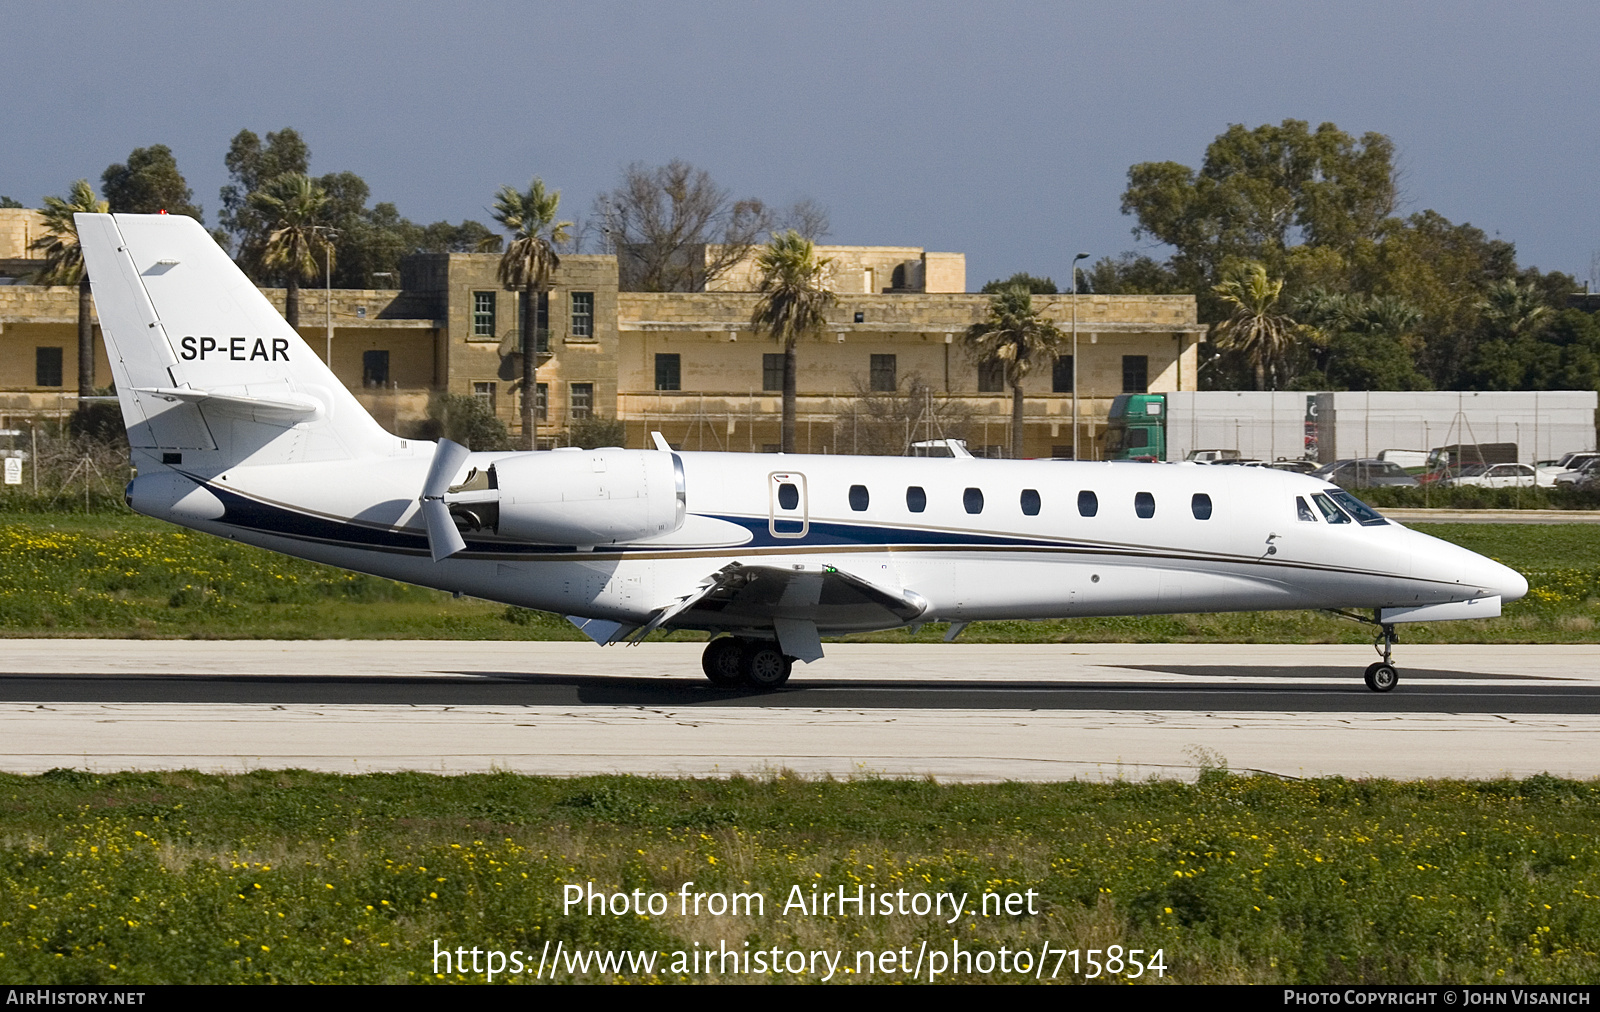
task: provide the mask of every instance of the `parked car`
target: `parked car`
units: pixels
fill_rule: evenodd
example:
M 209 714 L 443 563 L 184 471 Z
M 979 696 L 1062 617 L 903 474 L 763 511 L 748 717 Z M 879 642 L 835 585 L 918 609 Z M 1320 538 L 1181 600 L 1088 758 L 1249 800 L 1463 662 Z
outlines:
M 1479 464 L 1465 466 L 1458 475 L 1440 482 L 1441 487 L 1473 487 L 1496 488 L 1532 487 L 1544 483 L 1535 468 L 1526 464 L 1505 464 L 1485 465 Z M 1548 480 L 1553 483 L 1553 477 Z
M 1312 477 L 1319 478 L 1346 489 L 1381 487 L 1417 487 L 1418 481 L 1397 464 L 1370 458 L 1338 460 L 1311 472 Z
M 1289 459 L 1281 458 L 1267 465 L 1272 468 L 1300 474 L 1309 474 L 1317 470 L 1318 466 L 1315 462 L 1301 459 Z
M 1564 471 L 1553 478 L 1555 487 L 1573 487 L 1582 488 L 1592 486 L 1594 477 L 1600 474 L 1600 456 L 1589 460 L 1577 469 Z
M 1223 461 L 1238 460 L 1242 458 L 1242 454 L 1236 449 L 1196 449 L 1188 452 L 1185 457 L 1185 461 L 1192 461 L 1200 463 L 1213 463 Z

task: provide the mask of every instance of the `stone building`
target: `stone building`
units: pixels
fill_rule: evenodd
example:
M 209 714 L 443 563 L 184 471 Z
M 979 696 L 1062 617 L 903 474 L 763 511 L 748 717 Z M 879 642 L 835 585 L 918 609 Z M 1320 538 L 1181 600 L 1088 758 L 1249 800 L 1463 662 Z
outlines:
M 647 446 L 653 429 L 684 449 L 771 450 L 780 442 L 781 349 L 749 324 L 758 298 L 746 264 L 694 292 L 653 293 L 621 290 L 616 255 L 563 255 L 551 289 L 535 309 L 541 445 L 558 445 L 569 439 L 573 423 L 586 418 L 621 419 L 629 446 Z M 1010 446 L 1011 397 L 1000 376 L 974 366 L 963 350 L 963 332 L 986 315 L 989 297 L 966 292 L 964 258 L 907 247 L 823 247 L 836 260 L 830 285 L 838 293 L 825 331 L 798 347 L 798 450 L 846 454 L 862 448 L 861 425 L 905 429 L 903 441 L 961 435 L 977 450 Z M 476 396 L 517 433 L 521 336 L 518 295 L 498 286 L 494 254 L 419 254 L 405 260 L 398 290 L 301 290 L 301 334 L 384 425 L 409 435 L 425 432 L 431 398 L 442 392 Z M 1078 368 L 1080 447 L 1091 456 L 1112 398 L 1121 392 L 1196 390 L 1198 325 L 1192 296 L 1078 296 L 1078 355 L 1038 368 L 1026 383 L 1025 446 L 1030 456 L 1066 456 L 1072 448 L 1071 373 Z M 17 211 L 0 211 L 0 428 L 26 417 L 65 415 L 76 405 L 76 290 L 27 284 L 31 255 L 9 235 L 31 227 Z M 1062 295 L 1034 297 L 1040 312 L 1068 330 L 1074 299 Z M 96 383 L 110 385 L 110 372 L 97 340 Z M 281 309 L 283 291 L 264 291 Z M 923 403 L 905 402 L 913 387 Z

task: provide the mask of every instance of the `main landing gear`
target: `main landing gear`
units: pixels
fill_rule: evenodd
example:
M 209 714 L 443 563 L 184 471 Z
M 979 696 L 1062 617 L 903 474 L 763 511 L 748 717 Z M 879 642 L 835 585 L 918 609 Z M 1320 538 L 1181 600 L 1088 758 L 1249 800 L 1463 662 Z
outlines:
M 720 688 L 750 687 L 761 690 L 777 689 L 786 683 L 790 676 L 794 659 L 782 653 L 775 642 L 724 636 L 714 639 L 708 644 L 702 658 L 703 671 L 712 684 Z

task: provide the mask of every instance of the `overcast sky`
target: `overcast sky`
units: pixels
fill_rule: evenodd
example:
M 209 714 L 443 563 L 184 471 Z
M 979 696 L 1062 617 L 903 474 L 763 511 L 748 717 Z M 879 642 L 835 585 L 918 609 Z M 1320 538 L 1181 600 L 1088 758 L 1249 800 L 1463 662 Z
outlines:
M 1600 241 L 1600 51 L 1592 3 L 980 3 L 875 2 L 602 4 L 363 2 L 185 4 L 148 0 L 138 4 L 0 3 L 8 43 L 0 125 L 0 192 L 32 205 L 150 144 L 167 143 L 214 225 L 227 142 L 244 127 L 261 134 L 292 125 L 310 144 L 313 173 L 352 170 L 413 221 L 483 219 L 496 188 L 538 175 L 563 193 L 563 218 L 584 214 L 628 163 L 688 159 L 734 192 L 781 204 L 806 194 L 831 209 L 835 244 L 908 245 L 967 253 L 969 287 L 1022 269 L 1064 281 L 1072 252 L 1111 255 L 1136 246 L 1118 203 L 1130 164 L 1160 159 L 1198 166 L 1207 143 L 1233 122 L 1252 127 L 1289 118 L 1390 135 L 1398 146 L 1405 213 L 1429 208 L 1516 243 L 1520 262 L 1589 278 Z

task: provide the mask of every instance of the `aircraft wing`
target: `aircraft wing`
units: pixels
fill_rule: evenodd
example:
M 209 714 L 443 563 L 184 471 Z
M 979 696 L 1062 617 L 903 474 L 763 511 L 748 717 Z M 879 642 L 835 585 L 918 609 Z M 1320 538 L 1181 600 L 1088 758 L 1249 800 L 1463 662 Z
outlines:
M 568 617 L 587 634 L 603 643 L 627 638 L 637 643 L 657 628 L 676 626 L 736 631 L 773 630 L 784 653 L 807 662 L 822 657 L 819 629 L 877 628 L 913 621 L 927 609 L 927 602 L 917 593 L 888 587 L 829 565 L 805 564 L 773 566 L 733 562 L 707 576 L 692 592 L 657 610 L 646 623 L 630 631 L 618 625 Z

